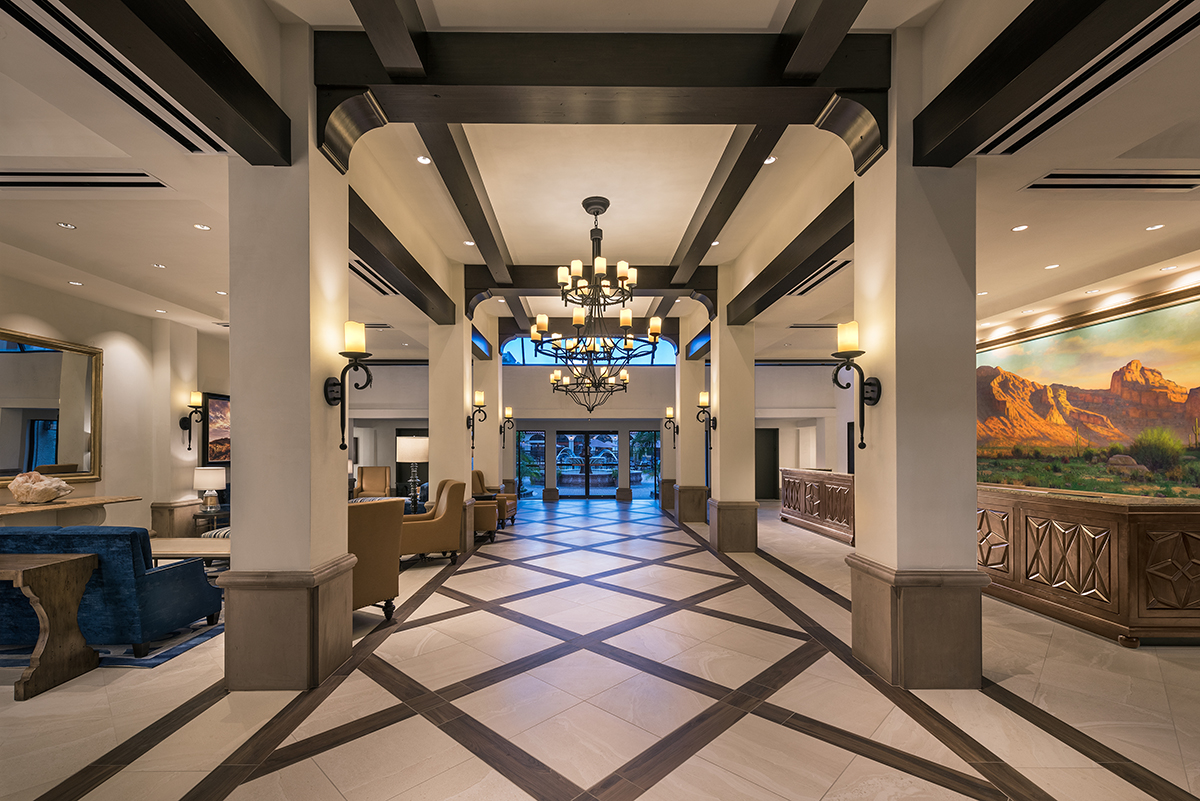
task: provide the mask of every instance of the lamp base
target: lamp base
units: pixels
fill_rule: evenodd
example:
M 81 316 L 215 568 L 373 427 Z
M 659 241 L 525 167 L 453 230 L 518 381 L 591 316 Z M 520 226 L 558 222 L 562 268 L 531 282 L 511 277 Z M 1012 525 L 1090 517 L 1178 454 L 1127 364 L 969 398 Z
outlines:
M 202 509 L 203 512 L 216 512 L 219 507 L 219 501 L 216 490 L 206 490 L 203 496 Z

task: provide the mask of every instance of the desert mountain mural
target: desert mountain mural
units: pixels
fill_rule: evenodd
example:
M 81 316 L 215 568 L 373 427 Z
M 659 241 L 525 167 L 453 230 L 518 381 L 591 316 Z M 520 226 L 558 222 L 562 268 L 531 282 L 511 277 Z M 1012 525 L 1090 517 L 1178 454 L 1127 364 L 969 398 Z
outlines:
M 1107 446 L 1114 443 L 1128 444 L 1144 429 L 1157 426 L 1172 429 L 1181 440 L 1186 442 L 1194 419 L 1200 417 L 1200 387 L 1188 389 L 1165 378 L 1159 370 L 1146 367 L 1136 358 L 1113 373 L 1108 389 L 1085 389 L 1059 384 L 1043 385 L 999 368 L 985 365 L 977 368 L 977 438 L 979 447 L 1006 448 L 1014 445 L 1038 447 Z

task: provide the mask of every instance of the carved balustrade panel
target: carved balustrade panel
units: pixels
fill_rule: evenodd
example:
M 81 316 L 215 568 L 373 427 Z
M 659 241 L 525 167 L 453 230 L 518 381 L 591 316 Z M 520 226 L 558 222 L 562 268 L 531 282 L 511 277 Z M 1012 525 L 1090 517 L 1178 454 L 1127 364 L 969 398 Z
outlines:
M 977 520 L 978 564 L 984 567 L 1010 573 L 1010 545 L 1011 541 L 1010 514 L 1006 511 L 987 509 L 977 509 Z
M 1150 542 L 1145 571 L 1145 577 L 1150 596 L 1147 609 L 1200 609 L 1200 531 L 1147 531 Z
M 1065 592 L 1106 603 L 1110 603 L 1112 579 L 1111 534 L 1110 528 L 1028 515 L 1025 519 L 1027 578 Z

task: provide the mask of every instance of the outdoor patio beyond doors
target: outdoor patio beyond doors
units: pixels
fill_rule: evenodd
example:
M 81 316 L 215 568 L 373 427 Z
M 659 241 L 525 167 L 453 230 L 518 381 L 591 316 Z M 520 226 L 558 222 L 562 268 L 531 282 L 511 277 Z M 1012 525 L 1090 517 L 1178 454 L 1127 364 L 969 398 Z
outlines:
M 556 436 L 556 481 L 560 498 L 615 498 L 619 481 L 618 432 L 560 432 Z

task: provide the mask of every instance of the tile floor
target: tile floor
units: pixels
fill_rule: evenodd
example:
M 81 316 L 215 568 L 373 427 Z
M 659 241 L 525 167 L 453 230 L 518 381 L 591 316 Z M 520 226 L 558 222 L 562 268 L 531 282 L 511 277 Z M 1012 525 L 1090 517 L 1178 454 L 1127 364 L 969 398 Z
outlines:
M 760 554 L 715 555 L 704 546 L 705 526 L 682 530 L 648 501 L 523 504 L 516 524 L 455 567 L 432 561 L 401 573 L 396 621 L 387 624 L 375 609 L 355 612 L 356 654 L 339 673 L 312 692 L 227 693 L 221 685 L 224 637 L 215 638 L 153 670 L 99 669 L 24 703 L 0 695 L 0 799 L 314 799 L 324 801 L 571 799 L 608 801 L 686 799 L 1045 799 L 1074 800 L 1194 799 L 1200 788 L 1200 648 L 1144 648 L 1134 651 L 991 599 L 984 601 L 984 691 L 903 691 L 878 682 L 850 654 L 849 577 L 843 545 L 779 522 L 776 507 L 760 509 Z M 0 681 L 12 683 L 20 671 L 0 669 Z

